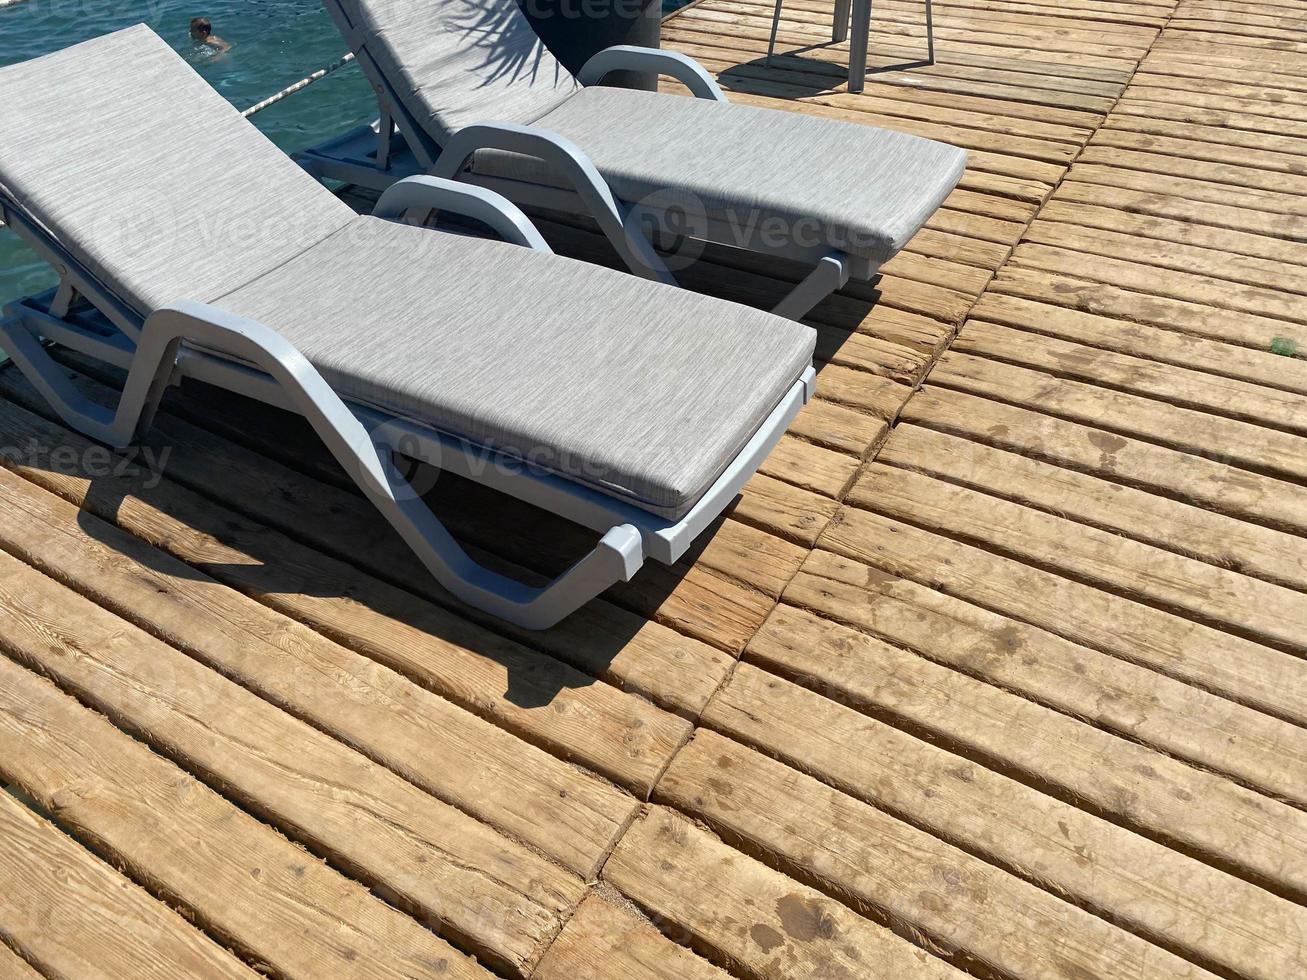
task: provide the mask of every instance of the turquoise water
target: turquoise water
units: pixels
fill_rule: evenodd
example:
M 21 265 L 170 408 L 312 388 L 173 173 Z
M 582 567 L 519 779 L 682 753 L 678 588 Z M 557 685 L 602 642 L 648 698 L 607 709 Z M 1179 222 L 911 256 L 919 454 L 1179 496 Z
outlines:
M 348 49 L 318 0 L 22 0 L 13 6 L 0 7 L 0 66 L 22 61 L 144 21 L 193 64 L 202 76 L 239 109 L 245 109 L 339 58 Z M 350 65 L 252 117 L 255 124 L 286 152 L 294 152 L 375 117 L 371 91 L 356 65 Z M 0 228 L 0 304 L 54 285 L 54 276 L 12 232 Z M 187 25 L 195 15 L 211 19 L 215 33 L 233 45 L 231 51 L 219 56 L 190 42 Z M 688 0 L 664 0 L 665 12 L 681 6 Z
M 0 8 L 0 66 L 22 61 L 144 21 L 193 64 L 203 77 L 238 108 L 244 109 L 336 60 L 348 50 L 319 0 L 36 0 L 22 0 L 18 4 Z M 296 151 L 375 117 L 375 101 L 357 66 L 350 65 L 252 118 L 256 125 L 285 151 Z M 54 276 L 11 231 L 0 229 L 0 304 L 54 285 Z M 194 16 L 207 16 L 213 23 L 215 33 L 233 45 L 231 52 L 216 57 L 190 43 L 188 24 Z

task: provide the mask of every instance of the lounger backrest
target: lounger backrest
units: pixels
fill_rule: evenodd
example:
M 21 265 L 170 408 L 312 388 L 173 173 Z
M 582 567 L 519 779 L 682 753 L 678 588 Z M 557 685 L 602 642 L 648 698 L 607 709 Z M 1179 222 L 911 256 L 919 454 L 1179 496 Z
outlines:
M 576 81 L 541 42 L 514 0 L 323 0 L 367 72 L 381 76 L 371 81 L 384 85 L 412 124 L 434 145 L 442 145 L 450 134 L 471 123 L 491 121 L 530 124 L 563 102 L 578 88 Z
M 139 25 L 31 61 L 0 69 L 0 193 L 26 219 L 140 316 L 177 299 L 210 301 L 286 262 L 352 221 L 354 213 L 292 162 L 148 28 Z

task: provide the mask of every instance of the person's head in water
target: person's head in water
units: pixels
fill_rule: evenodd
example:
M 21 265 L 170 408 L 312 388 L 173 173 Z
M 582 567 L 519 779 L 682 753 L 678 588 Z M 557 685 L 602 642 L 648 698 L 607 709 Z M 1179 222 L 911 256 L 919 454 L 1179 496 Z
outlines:
M 213 29 L 210 19 L 203 17 L 195 17 L 190 23 L 189 31 L 192 42 L 212 48 L 221 53 L 230 49 L 230 45 L 222 39 L 213 34 Z

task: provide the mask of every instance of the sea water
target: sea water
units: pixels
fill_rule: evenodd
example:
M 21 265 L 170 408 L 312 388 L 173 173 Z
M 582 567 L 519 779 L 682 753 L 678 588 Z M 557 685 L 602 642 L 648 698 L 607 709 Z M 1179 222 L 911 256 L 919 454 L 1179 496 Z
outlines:
M 0 67 L 36 57 L 140 22 L 148 25 L 187 60 L 219 92 L 242 111 L 338 59 L 349 50 L 319 0 L 18 0 L 7 5 L 0 0 Z M 300 150 L 376 117 L 375 98 L 357 66 L 352 64 L 253 116 L 253 122 L 287 153 Z M 54 286 L 54 275 L 9 229 L 0 229 L 0 304 Z M 215 34 L 233 46 L 223 55 L 189 40 L 190 19 L 201 16 L 211 20 Z M 196 208 L 221 205 L 203 200 L 203 187 L 196 187 Z M 685 0 L 665 0 L 664 9 L 671 9 Z
M 209 83 L 239 109 L 245 109 L 340 58 L 348 49 L 319 0 L 23 0 L 0 8 L 0 66 L 25 60 L 138 23 L 146 23 L 190 63 Z M 279 146 L 291 153 L 376 117 L 375 99 L 356 65 L 350 65 L 252 117 L 255 124 Z M 9 229 L 0 229 L 0 304 L 54 285 L 54 275 Z M 198 15 L 209 18 L 216 34 L 233 46 L 223 55 L 189 40 L 189 21 Z M 204 187 L 195 187 L 196 207 L 221 206 L 204 200 Z

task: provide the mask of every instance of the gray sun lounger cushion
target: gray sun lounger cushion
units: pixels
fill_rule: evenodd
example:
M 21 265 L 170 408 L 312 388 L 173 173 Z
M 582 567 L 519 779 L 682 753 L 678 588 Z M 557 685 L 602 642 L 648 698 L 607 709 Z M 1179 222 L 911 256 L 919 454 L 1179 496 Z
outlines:
M 133 310 L 142 314 L 180 297 L 207 301 L 281 264 L 351 222 L 355 213 L 288 160 L 149 29 L 140 25 L 28 62 L 0 69 L 0 188 Z
M 327 7 L 336 6 L 356 29 L 350 44 L 364 47 L 393 85 L 395 96 L 438 144 L 462 126 L 490 119 L 528 123 L 564 102 L 580 86 L 544 46 L 515 6 L 476 2 L 430 3 L 388 0 L 334 0 Z
M 567 137 L 587 155 L 619 198 L 634 203 L 655 195 L 661 210 L 680 202 L 744 231 L 770 219 L 804 244 L 848 251 L 878 263 L 890 258 L 926 221 L 961 178 L 966 162 L 965 150 L 903 133 L 789 112 L 632 91 L 575 87 L 572 78 L 546 51 L 513 0 L 326 0 L 353 49 L 366 53 L 421 132 L 405 134 L 438 149 L 451 133 L 473 122 L 526 124 Z M 480 151 L 472 164 L 479 174 L 561 186 L 558 174 L 538 161 L 497 151 Z M 440 49 L 440 60 L 425 53 Z
M 148 29 L 137 27 L 26 64 L 0 69 L 0 193 L 143 315 L 182 299 L 199 300 L 269 326 L 302 352 L 339 395 L 511 455 L 661 516 L 679 518 L 728 466 L 810 364 L 816 335 L 810 328 L 758 311 L 528 248 L 357 216 L 271 144 Z M 143 229 L 136 223 L 141 210 L 162 216 Z
M 858 254 L 880 264 L 897 253 L 938 208 L 958 182 L 965 167 L 966 153 L 955 147 L 903 133 L 795 113 L 620 89 L 587 87 L 533 123 L 569 139 L 584 150 L 619 198 L 633 203 L 655 196 L 661 207 L 684 206 L 742 231 L 766 221 L 777 222 L 786 235 Z M 474 169 L 481 174 L 562 186 L 560 175 L 536 158 L 484 149 L 475 156 Z
M 811 362 L 816 335 L 810 328 L 752 309 L 639 279 L 616 271 L 495 241 L 469 239 L 371 218 L 358 218 L 357 223 L 268 274 L 216 301 L 217 306 L 270 325 L 301 350 L 343 397 L 414 419 L 562 475 L 665 517 L 678 518 L 711 486 Z

